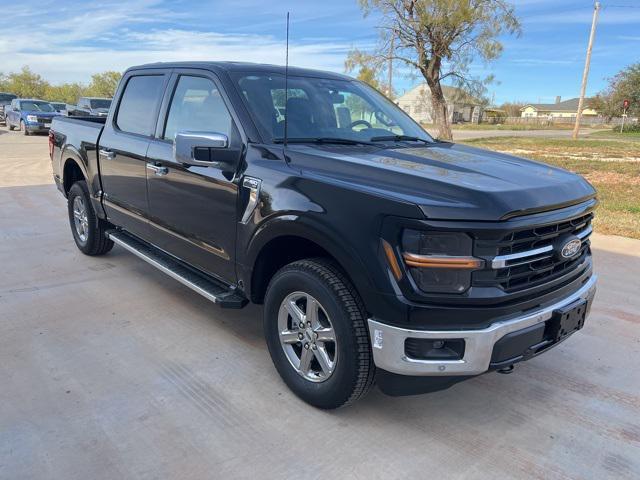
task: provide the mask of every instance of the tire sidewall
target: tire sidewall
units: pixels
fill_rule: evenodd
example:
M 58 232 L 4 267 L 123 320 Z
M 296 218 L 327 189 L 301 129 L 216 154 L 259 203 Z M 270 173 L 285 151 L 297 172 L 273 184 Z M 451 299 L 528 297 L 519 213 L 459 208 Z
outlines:
M 94 244 L 97 240 L 96 236 L 97 232 L 96 224 L 97 220 L 90 200 L 88 190 L 84 181 L 78 181 L 71 186 L 68 195 L 68 213 L 70 226 L 74 240 L 78 248 L 84 253 L 88 254 L 92 251 Z M 88 228 L 87 239 L 84 243 L 78 235 L 75 225 L 73 213 L 73 207 L 74 199 L 79 196 L 82 197 L 87 211 Z
M 308 271 L 285 269 L 274 277 L 267 291 L 265 304 L 264 327 L 268 348 L 276 368 L 285 382 L 294 393 L 307 402 L 321 408 L 334 408 L 348 401 L 358 377 L 357 342 L 353 331 L 349 314 L 336 292 L 320 278 Z M 337 345 L 336 366 L 331 376 L 323 382 L 313 382 L 306 379 L 296 372 L 290 363 L 281 345 L 278 330 L 278 315 L 281 303 L 287 295 L 297 291 L 308 293 L 318 300 L 329 317 L 335 332 Z

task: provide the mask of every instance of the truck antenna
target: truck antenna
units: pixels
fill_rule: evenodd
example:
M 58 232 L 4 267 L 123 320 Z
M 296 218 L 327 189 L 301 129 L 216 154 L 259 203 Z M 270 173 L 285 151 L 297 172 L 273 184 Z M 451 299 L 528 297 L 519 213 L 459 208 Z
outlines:
M 284 121 L 284 132 L 283 147 L 287 147 L 288 129 L 288 114 L 287 110 L 288 96 L 288 69 L 289 47 L 289 18 L 290 14 L 287 11 L 286 18 L 286 42 L 285 65 L 285 104 L 284 108 L 285 112 Z

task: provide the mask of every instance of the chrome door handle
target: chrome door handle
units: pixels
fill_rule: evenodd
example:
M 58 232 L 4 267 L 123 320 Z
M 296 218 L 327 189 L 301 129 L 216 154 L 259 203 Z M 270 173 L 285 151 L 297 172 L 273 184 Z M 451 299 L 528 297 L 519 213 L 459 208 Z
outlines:
M 147 162 L 146 167 L 147 169 L 152 171 L 158 176 L 162 176 L 167 175 L 169 171 L 168 167 L 165 167 L 148 163 Z
M 115 152 L 110 151 L 105 149 L 100 149 L 99 152 L 100 156 L 104 157 L 106 159 L 110 160 L 114 159 L 116 155 Z

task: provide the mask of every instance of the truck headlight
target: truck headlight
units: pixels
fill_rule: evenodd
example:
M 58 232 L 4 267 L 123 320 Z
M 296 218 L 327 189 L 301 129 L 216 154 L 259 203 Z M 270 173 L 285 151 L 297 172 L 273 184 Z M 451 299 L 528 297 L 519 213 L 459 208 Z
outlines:
M 426 293 L 463 293 L 471 286 L 471 272 L 483 267 L 483 260 L 472 257 L 473 241 L 467 234 L 456 232 L 437 232 L 405 230 L 402 238 L 403 258 L 411 276 L 420 290 Z
M 37 116 L 35 115 L 27 115 L 26 118 L 27 122 L 36 123 L 38 122 Z

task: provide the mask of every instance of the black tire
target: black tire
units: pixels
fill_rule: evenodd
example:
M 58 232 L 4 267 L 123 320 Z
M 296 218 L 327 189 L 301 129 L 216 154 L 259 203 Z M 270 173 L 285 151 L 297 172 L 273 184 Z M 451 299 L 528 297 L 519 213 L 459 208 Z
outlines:
M 313 258 L 294 262 L 284 267 L 275 274 L 267 288 L 264 313 L 264 332 L 271 357 L 276 368 L 287 386 L 301 399 L 314 406 L 325 409 L 333 409 L 351 404 L 366 394 L 373 383 L 375 372 L 369 338 L 365 309 L 354 288 L 336 264 L 324 258 Z M 319 383 L 308 380 L 298 373 L 288 359 L 280 340 L 278 321 L 278 314 L 283 300 L 292 292 L 301 292 L 312 295 L 322 306 L 330 320 L 336 336 L 336 360 L 334 370 L 327 379 Z
M 11 124 L 7 121 L 7 123 L 6 123 L 8 127 L 9 131 L 13 131 L 14 129 L 13 125 Z
M 109 226 L 107 222 L 98 218 L 93 208 L 86 182 L 83 180 L 74 183 L 70 189 L 68 195 L 68 212 L 70 225 L 74 239 L 78 249 L 87 255 L 94 256 L 102 255 L 110 251 L 113 247 L 113 241 L 107 238 L 105 233 Z M 75 224 L 74 213 L 74 204 L 76 197 L 80 197 L 86 208 L 86 214 L 87 226 L 85 234 L 86 238 L 82 239 Z
M 20 121 L 20 131 L 22 131 L 25 136 L 29 136 L 30 134 L 30 133 L 26 127 L 24 121 Z

